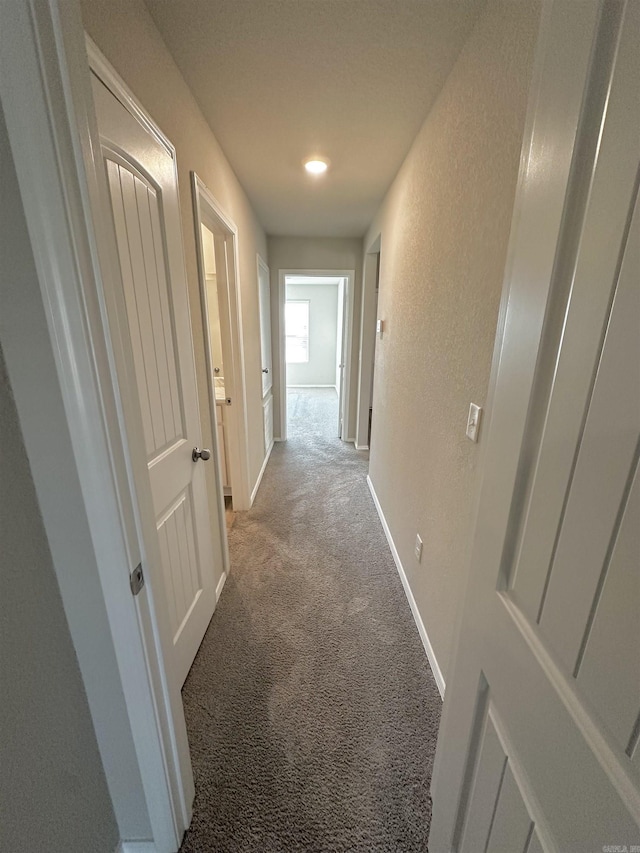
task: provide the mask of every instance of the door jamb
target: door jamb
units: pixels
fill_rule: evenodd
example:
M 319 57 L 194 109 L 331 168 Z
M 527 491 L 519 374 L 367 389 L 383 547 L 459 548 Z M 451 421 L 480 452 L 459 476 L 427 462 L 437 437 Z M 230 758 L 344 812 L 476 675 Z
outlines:
M 343 353 L 344 364 L 343 383 L 344 390 L 342 408 L 343 436 L 342 441 L 353 442 L 354 438 L 349 435 L 349 417 L 351 394 L 352 343 L 354 320 L 354 298 L 355 270 L 315 269 L 279 269 L 278 313 L 279 323 L 278 345 L 279 355 L 279 399 L 280 421 L 280 440 L 284 442 L 287 438 L 286 354 L 285 325 L 286 277 L 290 275 L 343 277 L 346 282 L 345 291 Z
M 224 491 L 219 453 L 215 385 L 214 378 L 212 374 L 213 356 L 210 334 L 209 309 L 201 231 L 200 224 L 196 219 L 194 224 L 196 233 L 196 251 L 203 329 L 206 364 L 207 368 L 208 406 L 211 425 L 211 438 L 213 447 L 216 496 L 216 503 L 220 532 L 223 563 L 223 574 L 218 586 L 219 590 L 230 572 L 230 563 L 224 497 Z M 193 201 L 196 197 L 195 189 L 196 175 L 192 172 Z M 194 202 L 194 217 L 196 212 Z
M 355 447 L 360 450 L 369 450 L 369 410 L 372 404 L 372 394 L 371 389 L 374 370 L 374 362 L 376 342 L 375 317 L 372 317 L 376 286 L 379 290 L 381 234 L 380 233 L 364 252 L 362 297 L 360 317 L 360 335 Z
M 249 479 L 248 433 L 244 352 L 240 294 L 238 280 L 239 261 L 238 254 L 238 230 L 235 224 L 228 216 L 205 184 L 195 172 L 191 172 L 192 196 L 197 253 L 199 286 L 203 311 L 203 322 L 207 323 L 204 332 L 208 363 L 211 364 L 206 301 L 206 279 L 204 269 L 204 259 L 200 226 L 204 225 L 218 235 L 222 234 L 226 241 L 231 241 L 233 251 L 227 252 L 227 269 L 225 277 L 225 286 L 228 316 L 220 318 L 227 326 L 231 353 L 230 366 L 225 362 L 225 389 L 232 402 L 229 408 L 231 415 L 231 428 L 228 433 L 231 460 L 230 475 L 234 510 L 248 510 L 251 505 L 251 491 Z M 210 406 L 215 407 L 215 393 L 212 386 L 213 381 L 208 372 Z M 216 412 L 210 409 L 212 420 L 212 431 L 216 431 Z M 224 564 L 228 572 L 228 546 Z

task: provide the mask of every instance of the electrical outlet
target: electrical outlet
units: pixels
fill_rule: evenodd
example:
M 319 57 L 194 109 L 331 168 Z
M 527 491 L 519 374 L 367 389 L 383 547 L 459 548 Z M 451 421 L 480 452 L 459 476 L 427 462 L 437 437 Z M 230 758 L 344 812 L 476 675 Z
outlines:
M 478 442 L 478 435 L 482 410 L 482 408 L 477 405 L 472 403 L 470 406 L 466 430 L 466 434 L 469 439 L 474 442 Z
M 423 542 L 419 534 L 417 534 L 416 537 L 414 551 L 417 562 L 421 563 L 422 554 L 423 548 Z

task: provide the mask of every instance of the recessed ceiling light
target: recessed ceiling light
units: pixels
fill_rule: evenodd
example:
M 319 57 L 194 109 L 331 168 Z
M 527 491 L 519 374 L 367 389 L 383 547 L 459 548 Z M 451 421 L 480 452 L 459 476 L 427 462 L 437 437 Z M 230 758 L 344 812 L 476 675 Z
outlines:
M 323 174 L 327 170 L 328 166 L 328 162 L 324 160 L 317 158 L 313 158 L 308 160 L 304 164 L 305 168 L 310 174 L 317 175 Z

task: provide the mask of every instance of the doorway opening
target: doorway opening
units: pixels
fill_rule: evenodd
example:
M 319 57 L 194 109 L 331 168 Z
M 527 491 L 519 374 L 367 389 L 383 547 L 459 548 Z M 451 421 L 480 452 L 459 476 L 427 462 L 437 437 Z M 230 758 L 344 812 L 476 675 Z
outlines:
M 211 428 L 215 433 L 213 443 L 216 447 L 215 459 L 219 493 L 225 495 L 221 510 L 247 510 L 250 506 L 246 411 L 242 359 L 243 345 L 240 321 L 237 276 L 237 231 L 235 225 L 225 215 L 209 191 L 196 174 L 192 172 L 192 186 L 206 361 L 207 378 L 211 411 Z
M 201 230 L 207 309 L 207 330 L 209 338 L 210 348 L 208 369 L 212 379 L 216 414 L 217 462 L 226 502 L 232 503 L 232 496 L 228 447 L 228 439 L 225 443 L 225 427 L 224 410 L 227 404 L 225 385 L 224 359 L 222 345 L 221 315 L 216 258 L 216 236 L 205 224 L 201 223 Z M 224 239 L 218 237 L 218 255 L 224 252 Z
M 280 271 L 281 340 L 281 420 L 284 437 L 310 433 L 349 440 L 350 360 L 353 289 L 353 272 L 331 270 L 301 271 Z

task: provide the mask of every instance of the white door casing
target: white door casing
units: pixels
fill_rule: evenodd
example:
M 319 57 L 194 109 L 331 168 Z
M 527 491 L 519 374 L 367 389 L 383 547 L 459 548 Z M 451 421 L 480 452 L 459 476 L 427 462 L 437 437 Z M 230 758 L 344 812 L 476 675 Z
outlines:
M 170 677 L 182 685 L 216 606 L 214 560 L 203 461 L 192 461 L 193 448 L 202 446 L 190 320 L 183 254 L 175 153 L 158 131 L 138 120 L 94 74 L 93 91 L 114 220 L 144 433 L 149 478 L 162 559 L 158 570 L 168 605 L 173 651 Z
M 202 309 L 206 347 L 208 347 L 208 315 L 206 281 L 201 226 L 205 226 L 214 235 L 217 287 L 224 368 L 224 381 L 227 404 L 223 413 L 227 470 L 234 510 L 248 510 L 251 506 L 249 475 L 248 435 L 243 333 L 238 275 L 238 229 L 220 206 L 208 188 L 195 172 L 191 172 L 191 183 Z M 210 384 L 210 404 L 214 406 L 215 391 Z M 217 414 L 211 410 L 212 425 L 217 419 Z M 229 565 L 227 556 L 224 561 Z
M 278 274 L 279 287 L 278 292 L 278 347 L 279 363 L 278 368 L 279 386 L 275 395 L 279 394 L 280 434 L 278 440 L 283 441 L 287 438 L 286 348 L 285 329 L 286 276 L 321 276 L 342 277 L 344 281 L 345 296 L 343 310 L 343 339 L 342 400 L 340 406 L 342 421 L 346 426 L 342 437 L 346 442 L 354 439 L 345 434 L 348 430 L 351 393 L 351 352 L 353 331 L 355 274 L 355 270 L 311 269 L 279 269 Z
M 169 649 L 159 625 L 165 622 L 163 597 L 150 582 L 133 598 L 128 574 L 141 558 L 145 566 L 159 561 L 145 467 L 141 422 L 129 432 L 122 415 L 131 394 L 127 335 L 121 335 L 123 310 L 110 311 L 119 298 L 119 264 L 95 119 L 87 52 L 93 65 L 109 76 L 113 71 L 83 32 L 79 7 L 74 3 L 29 0 L 2 10 L 0 93 L 37 270 L 33 290 L 4 288 L 3 318 L 12 330 L 13 349 L 3 344 L 12 383 L 73 642 L 78 658 L 122 840 L 147 838 L 145 849 L 174 853 L 189 822 L 194 789 L 180 693 L 164 675 Z M 133 737 L 132 760 L 139 769 L 142 784 L 119 759 L 127 729 Z M 111 682 L 105 657 L 114 661 L 118 678 Z M 123 87 L 122 98 L 136 108 L 135 97 Z M 91 530 L 87 537 L 82 529 L 85 519 Z M 67 499 L 60 503 L 61 486 Z
M 377 311 L 380 246 L 380 234 L 365 253 L 363 272 L 363 282 L 360 318 L 360 335 L 356 435 L 356 449 L 369 449 L 369 425 L 373 394 L 376 341 L 376 315 Z
M 448 681 L 433 782 L 432 853 L 489 851 L 579 853 L 640 846 L 640 574 L 640 492 L 638 468 L 640 441 L 640 215 L 638 208 L 640 101 L 640 6 L 636 3 L 580 4 L 561 0 L 544 4 L 494 366 L 470 579 L 461 620 L 452 675 Z

